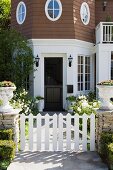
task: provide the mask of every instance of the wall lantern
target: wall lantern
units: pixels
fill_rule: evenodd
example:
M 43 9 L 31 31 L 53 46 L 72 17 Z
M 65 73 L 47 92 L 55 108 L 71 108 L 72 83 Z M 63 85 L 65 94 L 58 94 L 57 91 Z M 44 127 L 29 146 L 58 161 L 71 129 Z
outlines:
M 72 62 L 73 58 L 70 54 L 70 57 L 68 59 L 69 63 L 69 67 L 73 66 L 72 65 Z
M 39 61 L 40 59 L 38 55 L 37 54 L 37 58 L 36 56 L 35 59 L 36 67 L 39 67 Z
M 105 11 L 107 5 L 107 1 L 105 0 L 103 2 L 103 11 Z

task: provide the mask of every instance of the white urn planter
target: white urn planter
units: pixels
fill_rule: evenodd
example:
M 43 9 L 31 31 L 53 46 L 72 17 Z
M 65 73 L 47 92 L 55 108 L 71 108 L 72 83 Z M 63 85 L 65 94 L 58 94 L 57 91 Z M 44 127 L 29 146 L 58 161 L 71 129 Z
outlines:
M 9 104 L 9 100 L 13 98 L 13 91 L 17 88 L 15 87 L 0 87 L 0 100 L 2 101 L 2 105 L 0 107 L 0 112 L 3 112 L 1 113 L 5 112 L 9 112 L 13 110 L 13 107 Z
M 38 102 L 38 106 L 39 112 L 42 112 L 44 108 L 44 100 L 39 100 Z
M 113 106 L 110 100 L 110 98 L 113 98 L 113 86 L 107 85 L 97 85 L 97 87 L 99 91 L 99 99 L 101 103 L 101 105 L 100 109 L 103 110 L 113 110 Z

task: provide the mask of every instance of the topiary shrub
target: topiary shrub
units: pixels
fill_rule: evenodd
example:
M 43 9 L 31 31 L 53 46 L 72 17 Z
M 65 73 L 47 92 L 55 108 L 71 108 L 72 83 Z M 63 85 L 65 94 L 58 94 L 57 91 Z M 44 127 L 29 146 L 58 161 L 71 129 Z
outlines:
M 13 138 L 13 130 L 11 129 L 3 129 L 5 130 L 0 130 L 0 140 L 12 140 Z
M 14 159 L 15 155 L 15 153 L 16 145 L 14 141 L 8 140 L 0 140 L 0 159 L 4 159 L 2 160 L 6 159 L 10 160 Z

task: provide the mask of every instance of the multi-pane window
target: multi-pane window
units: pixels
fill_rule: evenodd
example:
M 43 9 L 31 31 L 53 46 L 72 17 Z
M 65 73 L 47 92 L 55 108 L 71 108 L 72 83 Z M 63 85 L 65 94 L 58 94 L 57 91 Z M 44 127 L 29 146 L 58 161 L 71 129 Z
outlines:
M 16 15 L 18 24 L 22 24 L 25 20 L 26 16 L 26 8 L 25 3 L 21 1 L 18 5 L 17 8 L 17 10 Z
M 45 11 L 47 18 L 51 20 L 51 21 L 55 21 L 59 19 L 61 15 L 62 11 L 62 6 L 60 0 L 48 0 L 46 3 L 45 7 Z
M 90 56 L 78 56 L 78 91 L 85 91 L 90 90 L 90 73 L 91 75 L 90 70 Z

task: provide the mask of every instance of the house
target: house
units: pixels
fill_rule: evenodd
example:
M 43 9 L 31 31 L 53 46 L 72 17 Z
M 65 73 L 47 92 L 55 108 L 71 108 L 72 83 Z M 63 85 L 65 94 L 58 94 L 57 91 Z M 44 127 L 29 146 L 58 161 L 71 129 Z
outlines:
M 107 21 L 111 21 L 111 17 L 113 19 L 113 0 L 30 0 L 12 0 L 11 21 L 11 27 L 16 29 L 26 36 L 32 48 L 34 56 L 36 63 L 33 68 L 37 69 L 32 77 L 33 84 L 32 85 L 32 92 L 33 96 L 38 96 L 36 95 L 44 96 L 44 107 L 41 109 L 48 110 L 61 110 L 66 108 L 66 97 L 70 95 L 75 95 L 87 92 L 94 89 L 96 84 L 101 81 L 113 78 L 113 23 Z

